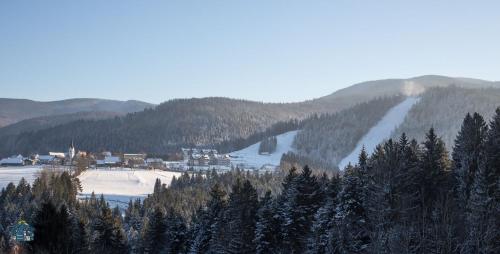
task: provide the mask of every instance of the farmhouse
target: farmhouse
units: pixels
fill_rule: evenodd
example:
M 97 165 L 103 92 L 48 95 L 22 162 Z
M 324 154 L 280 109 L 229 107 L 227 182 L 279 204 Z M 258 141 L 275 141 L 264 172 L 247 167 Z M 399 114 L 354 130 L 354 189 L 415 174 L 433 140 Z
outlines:
M 108 156 L 101 160 L 96 160 L 96 163 L 97 167 L 118 167 L 122 165 L 122 162 L 120 157 L 116 156 Z
M 146 154 L 123 154 L 123 164 L 128 166 L 131 167 L 137 167 L 144 166 L 145 164 L 145 162 Z
M 0 160 L 0 166 L 24 166 L 25 164 L 25 159 L 22 155 L 18 155 L 16 156 L 11 156 L 11 157 Z
M 163 160 L 164 159 L 158 158 L 147 158 L 145 162 L 148 167 L 150 168 L 157 169 L 161 168 L 165 168 L 165 164 Z

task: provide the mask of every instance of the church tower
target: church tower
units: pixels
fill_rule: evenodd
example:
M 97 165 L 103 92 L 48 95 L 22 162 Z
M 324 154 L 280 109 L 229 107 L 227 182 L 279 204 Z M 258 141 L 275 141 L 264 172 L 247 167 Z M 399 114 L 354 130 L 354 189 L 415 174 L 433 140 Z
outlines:
M 68 152 L 68 156 L 70 160 L 71 162 L 75 156 L 75 149 L 74 145 L 73 140 L 72 141 L 69 148 Z

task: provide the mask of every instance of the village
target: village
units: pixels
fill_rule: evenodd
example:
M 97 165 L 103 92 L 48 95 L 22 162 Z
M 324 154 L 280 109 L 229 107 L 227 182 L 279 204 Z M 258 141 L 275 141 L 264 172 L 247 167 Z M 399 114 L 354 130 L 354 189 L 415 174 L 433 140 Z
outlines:
M 169 161 L 158 157 L 152 157 L 144 153 L 115 153 L 108 151 L 93 153 L 77 150 L 72 142 L 66 152 L 50 152 L 47 154 L 33 154 L 28 156 L 18 155 L 14 155 L 0 160 L 0 167 L 41 166 L 45 168 L 64 168 L 71 169 L 82 163 L 86 169 L 108 169 L 119 168 L 142 169 L 156 169 L 168 171 L 182 172 L 187 171 L 202 171 L 215 170 L 218 172 L 226 172 L 236 168 L 255 171 L 271 171 L 276 169 L 267 165 L 264 167 L 258 167 L 246 165 L 236 156 L 232 156 L 229 154 L 221 154 L 215 149 L 182 148 L 182 159 Z

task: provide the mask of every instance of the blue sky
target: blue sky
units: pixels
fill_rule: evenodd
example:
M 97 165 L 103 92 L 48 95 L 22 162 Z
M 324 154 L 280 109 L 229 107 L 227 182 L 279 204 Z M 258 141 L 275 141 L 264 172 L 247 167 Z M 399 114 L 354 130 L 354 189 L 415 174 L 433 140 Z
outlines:
M 500 1 L 332 1 L 203 1 L 130 1 L 120 0 L 98 1 L 7 1 L 0 1 L 0 97 L 26 98 L 45 101 L 77 97 L 91 97 L 115 99 L 136 99 L 157 103 L 174 98 L 221 96 L 271 102 L 299 101 L 323 96 L 358 82 L 375 79 L 409 77 L 427 74 L 437 74 L 500 80 Z

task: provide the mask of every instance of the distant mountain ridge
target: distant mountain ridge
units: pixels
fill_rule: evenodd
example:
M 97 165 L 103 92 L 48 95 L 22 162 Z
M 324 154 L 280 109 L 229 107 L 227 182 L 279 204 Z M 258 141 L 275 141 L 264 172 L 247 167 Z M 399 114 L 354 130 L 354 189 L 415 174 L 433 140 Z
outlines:
M 8 125 L 4 127 L 0 128 L 0 137 L 5 136 L 12 135 L 16 135 L 25 132 L 30 132 L 45 129 L 59 125 L 79 120 L 99 120 L 122 116 L 126 113 L 103 111 L 82 111 L 80 112 L 72 113 L 68 114 L 56 115 L 44 116 L 32 118 L 24 120 Z
M 426 75 L 405 79 L 387 79 L 370 81 L 359 83 L 343 89 L 341 89 L 329 95 L 322 97 L 316 100 L 323 101 L 329 101 L 333 100 L 340 101 L 353 100 L 357 103 L 367 101 L 377 97 L 391 96 L 400 94 L 408 96 L 421 94 L 430 88 L 437 87 L 442 87 L 455 86 L 465 88 L 487 88 L 491 87 L 496 88 L 500 88 L 500 81 L 489 81 L 478 79 L 457 77 L 449 77 L 437 75 Z
M 364 82 L 340 90 L 332 94 L 317 99 L 295 103 L 265 103 L 217 97 L 170 100 L 152 108 L 115 118 L 101 119 L 83 118 L 27 132 L 0 136 L 0 157 L 16 153 L 42 152 L 65 149 L 69 140 L 75 140 L 79 149 L 93 151 L 108 150 L 128 152 L 144 152 L 156 154 L 163 154 L 174 151 L 183 146 L 211 146 L 222 143 L 228 144 L 234 140 L 241 140 L 263 131 L 277 123 L 297 119 L 305 119 L 316 114 L 332 114 L 375 99 L 394 96 L 422 94 L 431 88 L 452 86 L 459 87 L 484 89 L 489 87 L 500 88 L 500 83 L 468 78 L 454 78 L 432 75 L 405 79 L 392 79 Z M 106 105 L 97 103 L 87 103 L 87 108 L 100 108 L 94 105 Z M 355 144 L 356 140 L 348 142 Z M 383 115 L 384 111 L 376 114 Z M 317 154 L 324 154 L 321 150 Z
M 122 101 L 102 99 L 86 98 L 80 98 L 46 102 L 36 101 L 25 99 L 18 99 L 0 98 L 0 127 L 6 126 L 24 120 L 37 117 L 70 114 L 80 112 L 102 111 L 113 112 L 120 114 L 124 114 L 134 112 L 141 111 L 148 107 L 152 107 L 155 105 L 148 103 L 134 100 Z

